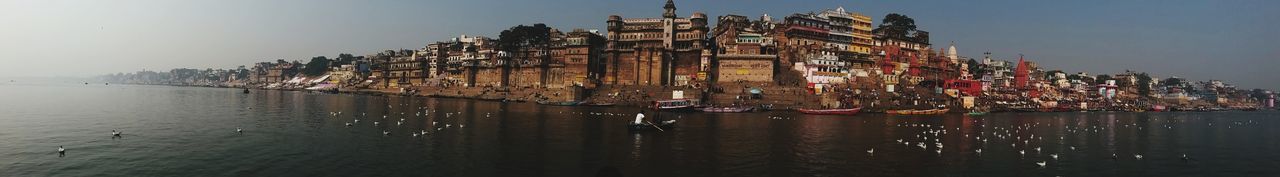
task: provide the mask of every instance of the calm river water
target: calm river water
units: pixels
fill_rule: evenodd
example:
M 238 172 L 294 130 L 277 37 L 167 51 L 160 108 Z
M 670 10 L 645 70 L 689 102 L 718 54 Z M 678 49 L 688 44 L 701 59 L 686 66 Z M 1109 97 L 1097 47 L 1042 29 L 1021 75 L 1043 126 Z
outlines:
M 623 126 L 640 109 L 615 107 L 567 107 L 468 100 L 329 94 L 259 90 L 246 95 L 235 89 L 156 86 L 0 83 L 0 176 L 594 176 L 608 169 L 626 176 L 1280 176 L 1280 113 L 1272 111 L 1196 113 L 998 113 L 981 116 L 893 116 L 878 114 L 851 116 L 809 116 L 786 111 L 741 114 L 671 113 L 645 113 L 679 121 L 679 127 L 662 132 L 630 133 Z M 57 153 L 58 146 L 66 147 L 65 156 Z M 124 133 L 118 138 L 111 135 L 113 129 Z M 425 130 L 426 136 L 412 136 Z

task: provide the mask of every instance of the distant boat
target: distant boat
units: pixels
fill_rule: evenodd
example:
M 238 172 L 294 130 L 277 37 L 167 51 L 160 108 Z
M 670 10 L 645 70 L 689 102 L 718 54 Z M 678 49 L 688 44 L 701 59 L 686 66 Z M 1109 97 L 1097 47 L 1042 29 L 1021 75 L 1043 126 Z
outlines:
M 703 108 L 700 110 L 704 112 L 723 113 L 734 113 L 749 112 L 754 110 L 752 107 L 748 106 L 734 106 L 732 107 L 709 107 Z
M 988 112 L 972 111 L 968 113 L 967 114 L 971 116 L 976 116 L 988 114 Z
M 617 105 L 615 103 L 603 102 L 582 102 L 578 104 L 582 106 L 613 106 Z
M 676 100 L 665 100 L 653 101 L 652 105 L 653 109 L 662 110 L 673 110 L 690 109 L 695 107 L 693 101 L 688 99 L 678 99 Z
M 927 110 L 889 110 L 885 112 L 888 114 L 911 115 L 932 115 L 943 114 L 950 110 L 948 109 L 929 109 Z
M 854 115 L 858 113 L 863 108 L 859 107 L 858 108 L 844 109 L 805 109 L 801 108 L 796 110 L 804 114 L 819 115 Z
M 1160 105 L 1154 105 L 1153 107 L 1152 105 L 1151 111 L 1156 112 L 1162 112 L 1166 110 L 1166 106 Z
M 577 101 L 573 101 L 555 102 L 543 101 L 539 101 L 536 103 L 546 105 L 565 106 L 573 106 L 577 105 L 582 102 Z

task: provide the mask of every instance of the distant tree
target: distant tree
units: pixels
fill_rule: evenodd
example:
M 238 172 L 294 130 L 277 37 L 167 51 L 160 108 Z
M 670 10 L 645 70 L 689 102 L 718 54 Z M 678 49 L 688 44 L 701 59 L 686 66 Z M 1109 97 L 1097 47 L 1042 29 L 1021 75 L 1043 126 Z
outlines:
M 886 15 L 882 22 L 874 31 L 878 32 L 882 32 L 886 35 L 891 37 L 895 37 L 903 39 L 907 39 L 913 33 L 917 30 L 914 19 L 907 16 L 895 13 L 891 13 Z
M 1140 73 L 1136 75 L 1137 79 L 1137 83 L 1138 93 L 1143 96 L 1146 97 L 1150 95 L 1152 91 L 1153 84 L 1152 83 L 1152 78 L 1146 73 Z
M 1162 81 L 1162 82 L 1164 86 L 1178 86 L 1183 84 L 1183 79 L 1177 78 L 1169 78 Z
M 335 66 L 348 65 L 353 63 L 356 59 L 356 57 L 351 54 L 345 53 L 341 53 L 334 60 L 331 64 L 331 66 Z
M 974 59 L 969 59 L 967 62 L 970 73 L 974 73 L 975 77 L 979 78 L 987 72 L 985 68 L 981 63 Z
M 1110 75 L 1106 75 L 1105 74 L 1101 75 L 1098 75 L 1095 80 L 1097 82 L 1094 84 L 1106 84 L 1107 79 L 1108 80 L 1112 80 L 1113 79 Z
M 303 74 L 310 76 L 319 76 L 325 74 L 329 68 L 330 60 L 323 56 L 318 56 L 313 58 L 303 67 Z
M 1051 81 L 1056 79 L 1058 78 L 1055 78 L 1057 73 L 1064 73 L 1064 74 L 1066 73 L 1060 70 L 1052 70 L 1045 73 L 1044 80 Z
M 1069 74 L 1068 76 L 1067 74 L 1067 79 L 1070 80 L 1080 80 L 1084 79 L 1079 75 L 1075 74 Z

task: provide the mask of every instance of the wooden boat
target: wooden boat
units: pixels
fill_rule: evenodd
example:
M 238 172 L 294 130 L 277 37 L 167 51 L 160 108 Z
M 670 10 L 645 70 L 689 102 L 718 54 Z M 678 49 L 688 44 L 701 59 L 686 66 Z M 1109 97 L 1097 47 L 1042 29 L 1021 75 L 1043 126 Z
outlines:
M 543 101 L 539 101 L 536 103 L 545 105 L 564 106 L 573 106 L 577 105 L 582 102 L 576 101 L 571 101 L 557 102 Z
M 628 122 L 627 125 L 628 130 L 633 132 L 640 131 L 645 131 L 654 130 L 665 131 L 670 130 L 676 126 L 676 120 L 668 120 L 655 124 L 647 122 L 640 124 L 635 124 L 631 122 Z
M 1160 105 L 1153 105 L 1151 109 L 1152 112 L 1162 112 L 1166 110 L 1167 108 L 1166 106 Z
M 860 111 L 861 107 L 856 108 L 846 109 L 805 109 L 801 108 L 796 110 L 804 114 L 819 115 L 854 115 Z
M 929 109 L 927 110 L 889 110 L 885 112 L 888 114 L 909 115 L 932 115 L 943 114 L 950 110 L 948 109 Z
M 973 116 L 978 116 L 987 114 L 989 112 L 983 112 L 975 111 L 971 111 L 973 112 L 969 112 L 968 115 Z
M 581 106 L 613 106 L 617 105 L 615 103 L 603 102 L 582 102 L 578 104 Z
M 676 100 L 665 100 L 653 101 L 651 105 L 653 109 L 660 110 L 673 110 L 692 109 L 695 105 L 692 100 L 686 99 L 678 99 Z
M 735 113 L 748 112 L 753 111 L 753 108 L 748 106 L 737 106 L 735 107 L 709 107 L 703 108 L 700 110 L 704 112 L 723 113 Z

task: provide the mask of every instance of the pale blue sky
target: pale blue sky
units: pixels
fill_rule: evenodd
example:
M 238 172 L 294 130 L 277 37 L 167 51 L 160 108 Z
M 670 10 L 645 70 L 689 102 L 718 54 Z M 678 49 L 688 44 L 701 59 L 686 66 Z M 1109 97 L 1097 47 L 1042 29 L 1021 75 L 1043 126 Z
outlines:
M 444 40 L 462 34 L 496 37 L 497 32 L 517 24 L 546 23 L 559 29 L 588 28 L 603 29 L 605 18 L 612 13 L 628 17 L 658 17 L 664 0 L 450 0 L 394 1 L 298 0 L 294 1 L 250 0 L 0 0 L 0 62 L 10 67 L 0 69 L 0 77 L 57 76 L 83 77 L 108 73 L 179 68 L 227 68 L 275 59 L 302 60 L 321 55 L 334 56 L 339 53 L 368 54 L 385 49 L 418 48 L 430 42 Z M 995 0 L 988 1 L 900 0 L 862 1 L 708 0 L 704 1 L 677 0 L 678 15 L 687 16 L 697 10 L 713 17 L 730 13 L 755 17 L 765 13 L 779 18 L 794 13 L 832 9 L 840 6 L 872 16 L 878 22 L 886 13 L 901 13 L 914 18 L 921 29 L 931 32 L 933 43 L 942 47 L 955 40 L 962 55 L 979 58 L 988 50 L 1000 58 L 1015 60 L 1018 52 L 1048 68 L 1057 68 L 1071 72 L 1114 73 L 1130 69 L 1149 72 L 1162 77 L 1177 76 L 1195 79 L 1222 79 L 1247 87 L 1280 88 L 1280 52 L 1274 42 L 1280 39 L 1280 1 L 1260 0 L 1192 1 L 1145 0 L 1053 1 Z

